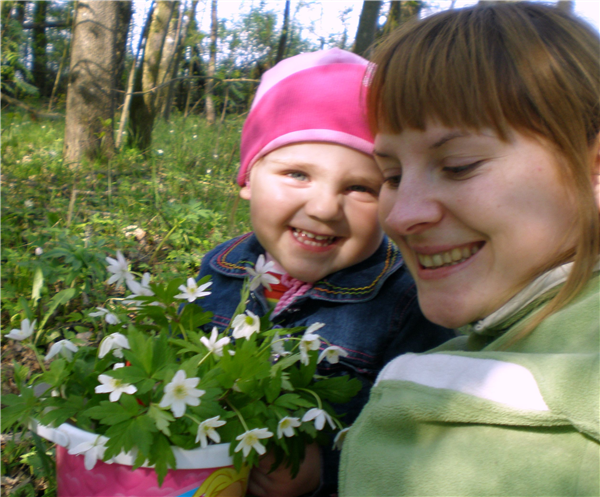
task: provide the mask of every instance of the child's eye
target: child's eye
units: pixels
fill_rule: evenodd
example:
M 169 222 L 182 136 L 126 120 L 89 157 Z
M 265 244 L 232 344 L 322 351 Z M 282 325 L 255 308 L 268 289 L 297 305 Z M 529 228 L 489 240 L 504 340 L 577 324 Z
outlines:
M 348 188 L 349 191 L 360 192 L 369 193 L 373 193 L 373 189 L 363 185 L 353 185 Z
M 287 172 L 286 174 L 288 177 L 302 181 L 306 180 L 308 178 L 306 174 L 302 172 L 298 171 Z

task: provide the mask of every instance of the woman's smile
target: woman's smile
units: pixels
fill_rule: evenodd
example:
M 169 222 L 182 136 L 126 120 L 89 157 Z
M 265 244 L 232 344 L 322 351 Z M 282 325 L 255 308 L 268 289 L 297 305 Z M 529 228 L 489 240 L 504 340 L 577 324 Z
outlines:
M 416 255 L 422 269 L 436 269 L 442 267 L 453 266 L 461 263 L 469 259 L 478 252 L 483 245 L 483 241 L 477 243 L 473 243 L 434 253 L 427 253 L 416 251 Z

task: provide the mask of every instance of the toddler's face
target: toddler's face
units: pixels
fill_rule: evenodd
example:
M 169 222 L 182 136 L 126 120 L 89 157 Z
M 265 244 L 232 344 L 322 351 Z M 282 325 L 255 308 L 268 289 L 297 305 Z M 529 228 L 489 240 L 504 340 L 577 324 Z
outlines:
M 383 177 L 372 157 L 344 146 L 326 143 L 300 143 L 279 148 L 268 154 L 252 167 L 249 184 L 242 188 L 241 197 L 251 201 L 250 209 L 253 228 L 260 242 L 266 250 L 291 276 L 306 282 L 315 282 L 332 273 L 359 263 L 373 254 L 381 242 L 383 234 L 377 219 L 378 197 Z

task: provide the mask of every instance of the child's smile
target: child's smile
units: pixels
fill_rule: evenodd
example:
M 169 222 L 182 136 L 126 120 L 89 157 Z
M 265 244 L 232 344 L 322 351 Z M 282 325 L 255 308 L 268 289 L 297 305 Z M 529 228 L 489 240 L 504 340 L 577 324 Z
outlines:
M 292 234 L 297 241 L 309 247 L 322 248 L 328 248 L 333 244 L 340 238 L 336 236 L 325 235 L 321 235 L 304 230 L 296 228 L 291 228 Z
M 330 274 L 361 262 L 373 254 L 379 246 L 383 236 L 377 218 L 378 195 L 382 182 L 382 175 L 371 157 L 348 147 L 329 143 L 300 143 L 279 148 L 268 154 L 252 167 L 249 184 L 242 189 L 241 196 L 251 201 L 252 226 L 262 246 L 291 276 L 305 282 L 315 282 Z

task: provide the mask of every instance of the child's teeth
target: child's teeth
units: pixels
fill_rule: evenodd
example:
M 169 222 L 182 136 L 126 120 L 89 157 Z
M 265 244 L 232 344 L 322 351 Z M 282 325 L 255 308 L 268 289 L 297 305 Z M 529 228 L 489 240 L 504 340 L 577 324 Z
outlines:
M 328 245 L 332 243 L 336 237 L 332 236 L 321 235 L 317 235 L 313 233 L 298 229 L 293 229 L 292 232 L 295 238 L 299 241 L 305 244 L 313 246 L 324 246 Z

